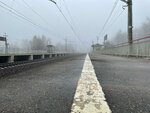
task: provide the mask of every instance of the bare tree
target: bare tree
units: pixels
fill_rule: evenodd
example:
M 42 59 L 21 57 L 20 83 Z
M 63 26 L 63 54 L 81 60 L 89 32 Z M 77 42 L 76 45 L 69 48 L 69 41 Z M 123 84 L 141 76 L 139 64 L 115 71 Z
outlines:
M 113 43 L 110 41 L 106 41 L 104 44 L 105 48 L 109 48 L 113 47 Z
M 59 42 L 60 43 L 56 43 L 55 46 L 55 51 L 58 52 L 65 52 L 65 45 Z
M 142 37 L 150 35 L 150 18 L 147 18 L 146 22 L 144 22 L 140 29 L 141 31 Z
M 134 32 L 134 39 L 141 38 L 146 36 L 150 36 L 150 18 L 147 17 L 146 21 L 143 23 L 141 27 L 135 29 Z
M 120 29 L 115 36 L 112 41 L 114 45 L 115 44 L 119 44 L 122 43 L 127 42 L 127 33 L 126 32 L 122 32 Z
M 26 40 L 23 40 L 21 46 L 22 44 L 21 48 L 24 52 L 28 52 L 28 54 L 31 50 L 31 43 L 28 39 L 24 39 Z
M 134 30 L 133 35 L 133 39 L 136 39 L 141 38 L 146 36 L 150 36 L 150 18 L 147 17 L 146 21 L 140 26 L 142 27 L 136 28 Z M 122 32 L 120 29 L 116 34 L 114 38 L 113 39 L 112 38 L 113 44 L 118 44 L 123 43 L 128 41 L 127 34 L 126 32 Z
M 22 52 L 20 49 L 19 45 L 16 41 L 15 43 L 9 43 L 9 52 L 12 53 L 17 53 Z
M 46 50 L 46 47 L 48 43 L 47 42 L 47 38 L 43 35 L 42 37 L 38 36 L 35 35 L 32 40 L 31 43 L 31 49 L 34 50 Z
M 55 46 L 56 53 L 57 52 L 75 52 L 75 48 L 74 47 L 71 43 L 67 43 L 67 48 L 66 45 L 59 42 L 60 43 L 56 43 Z

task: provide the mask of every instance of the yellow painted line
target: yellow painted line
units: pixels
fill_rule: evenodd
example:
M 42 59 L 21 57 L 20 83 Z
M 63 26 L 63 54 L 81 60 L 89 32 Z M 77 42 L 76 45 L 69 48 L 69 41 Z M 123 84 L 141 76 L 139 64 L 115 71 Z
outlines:
M 100 85 L 100 84 L 97 79 L 94 68 L 88 55 L 87 55 L 85 60 L 83 68 L 80 79 L 78 82 L 78 84 L 76 92 L 74 97 L 74 101 L 72 105 L 71 112 L 72 113 L 111 113 L 111 111 L 106 101 L 105 96 Z

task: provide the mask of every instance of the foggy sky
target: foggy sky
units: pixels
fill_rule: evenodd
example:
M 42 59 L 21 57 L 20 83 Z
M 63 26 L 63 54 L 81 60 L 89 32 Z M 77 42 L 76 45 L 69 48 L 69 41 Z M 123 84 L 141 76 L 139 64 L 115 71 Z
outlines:
M 38 24 L 44 28 L 48 30 L 46 31 L 42 30 L 19 18 L 8 11 L 5 10 L 0 7 L 0 35 L 3 35 L 5 32 L 8 36 L 9 42 L 17 43 L 22 43 L 22 40 L 27 39 L 31 40 L 30 39 L 35 35 L 44 35 L 50 38 L 54 44 L 59 42 L 64 43 L 64 39 L 67 38 L 70 42 L 71 43 L 78 47 L 78 49 L 82 48 L 85 50 L 89 49 L 91 44 L 92 44 L 92 41 L 96 42 L 96 36 L 99 36 L 99 34 L 112 8 L 114 3 L 117 0 L 65 0 L 74 22 L 74 28 L 78 35 L 78 37 L 76 37 L 61 14 L 57 8 L 54 4 L 47 0 L 25 0 L 32 8 L 33 9 L 40 14 L 40 16 L 48 23 L 46 23 L 29 8 L 21 1 L 23 0 L 0 0 L 0 1 L 4 2 L 10 6 L 11 7 L 22 13 L 32 20 L 33 22 Z M 133 0 L 133 22 L 134 28 L 140 27 L 147 17 L 150 17 L 150 0 Z M 103 43 L 103 35 L 108 34 L 110 40 L 115 34 L 115 33 L 121 29 L 123 31 L 127 31 L 127 7 L 126 9 L 122 14 L 115 22 L 110 28 L 110 24 L 107 25 L 106 28 L 100 37 L 99 43 Z M 71 19 L 70 19 L 66 9 L 63 0 L 56 0 L 56 1 L 63 12 L 68 19 L 71 23 L 72 25 Z M 115 10 L 110 22 L 111 23 L 114 18 L 123 10 L 121 5 L 126 5 L 120 1 L 119 2 Z M 2 5 L 1 2 L 0 5 Z

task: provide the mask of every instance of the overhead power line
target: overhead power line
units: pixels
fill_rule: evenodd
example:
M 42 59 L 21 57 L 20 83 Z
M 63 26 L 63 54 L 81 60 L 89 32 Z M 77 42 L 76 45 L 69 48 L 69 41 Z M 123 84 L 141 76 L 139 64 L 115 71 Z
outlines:
M 72 16 L 67 5 L 66 1 L 64 0 L 63 0 L 64 4 L 65 7 L 71 20 L 74 26 L 75 26 Z
M 60 12 L 63 16 L 66 21 L 74 33 L 76 34 L 76 33 L 72 25 L 68 20 L 67 18 L 62 11 L 57 4 L 56 5 Z
M 76 33 L 72 25 L 68 20 L 66 16 L 64 15 L 63 11 L 62 11 L 54 0 L 48 0 L 54 3 L 58 9 L 59 11 L 62 15 L 68 24 L 71 29 L 76 36 Z
M 30 10 L 31 8 L 32 13 L 33 12 L 38 16 L 46 23 L 48 23 L 44 21 L 46 20 L 37 12 L 24 0 L 21 1 L 24 3 Z
M 72 24 L 72 27 L 73 25 L 75 29 L 76 27 L 76 26 L 73 19 L 68 7 L 66 2 L 67 1 L 63 0 L 64 4 L 65 7 L 71 20 Z M 79 36 L 77 34 L 76 32 L 76 34 L 79 39 Z
M 34 13 L 46 24 L 50 24 L 44 19 L 46 18 L 44 18 L 35 10 L 24 0 L 21 1 Z
M 110 19 L 112 20 L 110 20 L 108 25 L 103 31 L 101 34 L 102 36 L 106 34 L 103 33 L 108 32 L 109 29 L 113 26 L 123 13 L 125 11 L 125 7 L 122 7 L 123 6 L 120 4 L 117 9 L 115 13 L 112 15 L 114 17 Z M 120 10 L 121 6 L 122 8 L 123 9 L 120 13 Z
M 117 16 L 110 24 L 105 31 L 109 30 L 116 22 L 123 13 L 125 10 L 124 8 Z M 104 35 L 103 33 L 102 35 Z
M 120 0 L 116 0 L 110 13 L 103 26 L 101 30 L 99 35 L 101 35 L 106 26 L 110 19 L 117 5 L 119 1 Z
M 27 19 L 15 12 L 14 12 L 7 8 L 1 5 L 0 6 L 0 7 L 4 9 L 17 16 L 27 21 L 33 25 L 39 27 L 41 26 L 36 25 L 36 24 L 31 22 L 31 21 Z
M 81 39 L 79 37 L 71 23 L 69 22 L 67 18 L 62 11 L 56 3 L 56 5 L 57 7 L 65 19 L 68 24 L 75 35 L 75 37 L 77 37 L 80 42 L 84 45 L 86 43 L 83 43 Z
M 22 0 L 22 1 L 32 12 L 35 13 L 35 15 L 37 15 L 45 23 L 45 25 L 49 25 L 48 28 L 53 28 L 49 30 L 53 31 L 54 29 L 57 29 L 47 21 L 43 16 L 40 15 L 39 13 L 29 5 L 25 0 Z M 54 33 L 56 35 L 56 33 Z M 51 27 L 50 26 L 51 26 Z M 52 29 L 53 29 L 53 30 Z M 57 35 L 58 35 L 58 34 Z
M 4 2 L 0 1 L 1 4 L 3 4 L 3 5 L 0 5 L 0 7 L 10 12 L 11 13 L 15 15 L 18 17 L 30 23 L 31 24 L 47 32 L 49 32 L 49 31 L 41 26 L 33 22 L 33 21 L 21 13 L 8 5 L 5 3 Z M 3 6 L 4 5 L 4 6 Z
M 63 12 L 54 0 L 48 0 L 54 3 L 59 11 L 62 15 L 71 29 L 73 32 L 76 38 L 84 45 L 85 43 L 82 42 L 74 29 L 74 28 L 70 22 L 69 22 L 67 18 Z

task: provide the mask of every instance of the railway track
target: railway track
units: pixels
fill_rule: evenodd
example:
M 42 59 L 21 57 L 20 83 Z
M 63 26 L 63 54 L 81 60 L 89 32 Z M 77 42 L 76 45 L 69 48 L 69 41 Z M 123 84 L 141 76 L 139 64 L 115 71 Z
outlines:
M 3 77 L 10 75 L 11 75 L 24 71 L 31 69 L 35 67 L 40 66 L 46 64 L 53 63 L 51 62 L 56 62 L 70 58 L 77 56 L 80 56 L 78 55 L 67 55 L 69 56 L 58 57 L 43 59 L 38 59 L 30 61 L 23 61 L 8 63 L 1 63 L 0 66 L 0 78 Z

